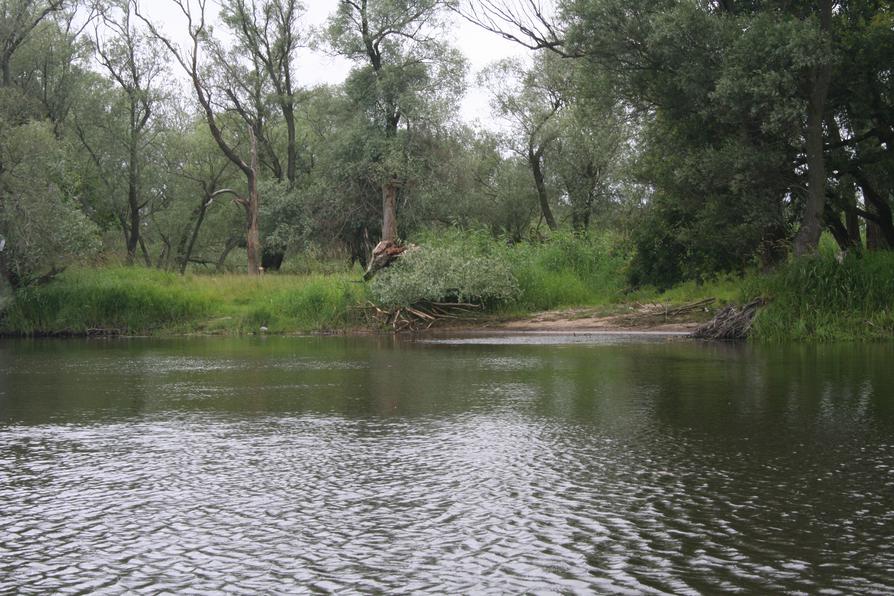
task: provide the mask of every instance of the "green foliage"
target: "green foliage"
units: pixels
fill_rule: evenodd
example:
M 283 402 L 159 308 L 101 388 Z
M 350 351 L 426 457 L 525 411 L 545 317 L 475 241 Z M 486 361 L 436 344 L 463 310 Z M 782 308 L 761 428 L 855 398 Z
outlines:
M 0 263 L 4 270 L 0 273 L 16 286 L 25 286 L 54 267 L 89 258 L 99 250 L 98 232 L 75 203 L 65 195 L 63 187 L 66 175 L 61 144 L 55 139 L 48 124 L 34 122 L 10 127 L 0 117 L 0 239 L 6 242 L 0 250 Z
M 568 233 L 556 233 L 544 242 L 524 242 L 512 244 L 494 238 L 485 230 L 465 231 L 452 228 L 441 232 L 424 234 L 420 239 L 423 249 L 411 254 L 375 278 L 372 287 L 372 296 L 386 304 L 411 304 L 416 301 L 458 298 L 483 302 L 493 309 L 520 312 L 611 302 L 621 298 L 625 285 L 625 269 L 629 256 L 617 247 L 617 238 L 610 234 L 595 236 L 578 236 Z
M 625 273 L 629 257 L 616 236 L 610 233 L 598 235 L 578 236 L 560 231 L 541 243 L 523 243 L 506 247 L 503 252 L 511 264 L 511 269 L 518 279 L 523 292 L 518 305 L 527 310 L 542 310 L 568 306 L 594 305 L 614 302 L 620 298 L 626 286 Z
M 461 244 L 413 249 L 404 254 L 396 263 L 376 276 L 371 284 L 371 294 L 378 303 L 390 306 L 402 305 L 407 306 L 422 301 L 466 302 L 485 304 L 489 306 L 510 302 L 518 298 L 519 287 L 506 262 L 492 256 L 470 255 L 462 249 Z
M 749 277 L 743 285 L 743 299 L 762 296 L 769 300 L 769 305 L 760 312 L 754 326 L 754 337 L 759 341 L 812 340 L 826 341 L 894 337 L 894 254 L 886 252 L 847 255 L 841 263 L 834 256 L 825 255 L 795 260 L 771 275 Z

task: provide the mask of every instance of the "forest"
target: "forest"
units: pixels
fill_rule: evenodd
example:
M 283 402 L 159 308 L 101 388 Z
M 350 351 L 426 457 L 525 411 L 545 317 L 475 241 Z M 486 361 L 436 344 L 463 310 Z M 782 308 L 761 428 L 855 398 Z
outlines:
M 339 0 L 323 26 L 309 26 L 299 0 L 164 0 L 183 28 L 177 35 L 139 0 L 1 0 L 0 5 L 0 262 L 5 330 L 27 333 L 115 326 L 134 331 L 222 318 L 211 294 L 238 295 L 250 311 L 240 310 L 238 330 L 270 325 L 282 311 L 330 313 L 320 320 L 289 319 L 280 330 L 336 327 L 357 304 L 389 305 L 444 300 L 520 311 L 654 299 L 669 290 L 689 300 L 709 295 L 740 303 L 762 295 L 778 312 L 764 323 L 765 335 L 776 337 L 892 337 L 894 321 L 894 2 L 859 0 Z M 475 71 L 454 42 L 458 22 L 473 23 L 525 51 Z M 305 51 L 347 57 L 353 66 L 341 84 L 310 85 L 297 74 Z M 422 246 L 365 285 L 358 282 L 379 242 Z M 472 84 L 486 88 L 491 109 L 479 126 L 460 106 Z M 163 297 L 137 299 L 127 292 L 142 287 Z M 128 308 L 146 320 L 118 320 Z

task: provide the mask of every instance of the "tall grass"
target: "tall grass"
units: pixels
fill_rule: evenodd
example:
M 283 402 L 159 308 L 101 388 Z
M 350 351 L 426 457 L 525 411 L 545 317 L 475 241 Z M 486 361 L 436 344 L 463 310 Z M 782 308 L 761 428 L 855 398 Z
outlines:
M 630 256 L 615 236 L 607 233 L 579 236 L 566 232 L 554 233 L 544 241 L 512 244 L 495 239 L 486 231 L 463 231 L 451 229 L 434 234 L 430 232 L 418 239 L 420 244 L 440 247 L 457 254 L 494 258 L 507 264 L 520 289 L 519 297 L 511 303 L 502 305 L 501 309 L 512 312 L 523 312 L 567 307 L 599 305 L 622 300 L 626 285 L 626 271 Z
M 365 288 L 346 273 L 330 275 L 249 277 L 245 275 L 180 275 L 143 268 L 110 267 L 101 269 L 80 269 L 66 271 L 60 278 L 45 286 L 20 291 L 0 321 L 3 332 L 17 334 L 83 334 L 92 329 L 114 330 L 126 334 L 209 332 L 219 333 L 239 333 L 256 332 L 263 326 L 274 332 L 337 330 L 350 324 L 351 307 L 365 299 Z
M 720 277 L 703 283 L 687 282 L 665 292 L 644 288 L 631 292 L 625 285 L 630 256 L 610 233 L 579 237 L 560 232 L 543 241 L 511 245 L 493 238 L 487 233 L 450 230 L 417 238 L 419 245 L 433 247 L 424 277 L 433 278 L 446 271 L 435 262 L 444 255 L 462 275 L 477 275 L 483 279 L 462 279 L 465 286 L 449 280 L 447 275 L 436 284 L 405 283 L 392 289 L 399 294 L 411 294 L 419 287 L 472 288 L 470 295 L 495 285 L 495 270 L 509 275 L 513 292 L 491 292 L 493 300 L 485 300 L 491 313 L 520 316 L 534 311 L 572 307 L 596 307 L 611 311 L 626 302 L 661 302 L 677 304 L 714 296 L 720 303 L 743 302 L 762 295 L 769 303 L 760 313 L 753 328 L 756 341 L 810 340 L 817 341 L 894 338 L 894 253 L 870 253 L 848 256 L 840 264 L 827 246 L 814 258 L 795 260 L 771 274 Z M 0 315 L 0 332 L 19 334 L 83 334 L 92 329 L 105 329 L 127 334 L 214 333 L 254 334 L 264 327 L 272 333 L 342 330 L 360 325 L 358 306 L 373 296 L 368 285 L 359 283 L 360 270 L 298 275 L 178 275 L 145 268 L 108 267 L 99 269 L 71 269 L 49 285 L 20 291 Z M 399 272 L 390 272 L 382 280 Z
M 743 282 L 742 299 L 761 296 L 770 302 L 758 315 L 753 330 L 755 339 L 760 341 L 815 340 L 823 341 L 886 338 L 894 337 L 894 252 L 877 252 L 849 255 L 840 262 L 828 252 L 821 252 L 819 256 L 794 260 L 776 272 L 768 275 L 747 277 Z

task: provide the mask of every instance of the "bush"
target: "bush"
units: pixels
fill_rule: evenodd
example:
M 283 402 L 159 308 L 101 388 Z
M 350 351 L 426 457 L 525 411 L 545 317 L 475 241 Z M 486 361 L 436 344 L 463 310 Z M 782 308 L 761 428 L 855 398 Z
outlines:
M 423 301 L 452 301 L 480 303 L 490 306 L 513 301 L 519 297 L 520 291 L 517 281 L 505 261 L 492 256 L 468 255 L 461 245 L 449 244 L 438 248 L 423 248 L 407 252 L 392 266 L 378 274 L 371 284 L 370 290 L 374 299 L 381 304 L 391 306 L 406 306 Z

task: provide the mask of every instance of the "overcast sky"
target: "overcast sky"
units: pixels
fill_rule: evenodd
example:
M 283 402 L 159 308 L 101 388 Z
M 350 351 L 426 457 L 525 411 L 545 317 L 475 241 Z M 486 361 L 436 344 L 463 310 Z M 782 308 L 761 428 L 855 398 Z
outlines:
M 462 112 L 464 120 L 470 123 L 480 122 L 486 125 L 491 119 L 486 91 L 475 86 L 475 75 L 481 68 L 494 61 L 508 56 L 525 54 L 530 51 L 477 27 L 454 15 L 452 34 L 455 44 L 466 56 L 470 66 L 467 95 L 463 101 Z M 343 58 L 303 49 L 296 65 L 301 85 L 308 87 L 323 83 L 338 83 L 344 80 L 351 67 L 351 63 Z M 171 36 L 180 39 L 185 39 L 185 21 L 179 9 L 169 0 L 141 0 L 140 5 L 141 12 L 157 23 Z M 330 14 L 336 10 L 339 0 L 305 0 L 306 11 L 302 22 L 303 26 L 322 26 Z M 208 4 L 216 13 L 217 3 L 213 0 Z

